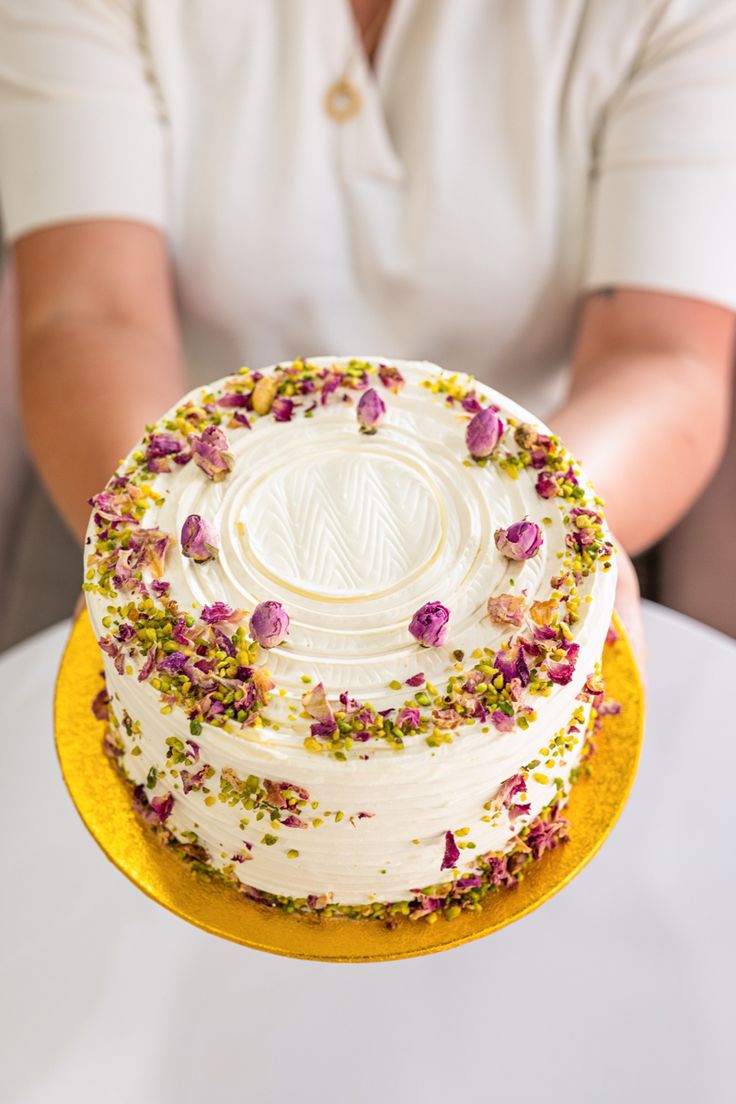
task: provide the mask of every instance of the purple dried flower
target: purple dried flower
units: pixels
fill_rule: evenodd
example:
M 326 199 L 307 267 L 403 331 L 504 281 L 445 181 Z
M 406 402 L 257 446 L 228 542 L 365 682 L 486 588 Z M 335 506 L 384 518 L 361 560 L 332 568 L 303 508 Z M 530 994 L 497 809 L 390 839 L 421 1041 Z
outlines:
M 550 499 L 560 494 L 559 484 L 554 473 L 544 469 L 540 473 L 536 481 L 535 487 L 538 495 L 545 499 Z
M 404 681 L 406 686 L 416 687 L 422 685 L 425 681 L 425 676 L 423 672 L 419 672 Z
M 206 763 L 196 772 L 190 772 L 185 769 L 180 769 L 180 777 L 184 794 L 188 794 L 192 789 L 199 790 L 206 779 L 208 768 Z
M 98 644 L 103 652 L 113 659 L 116 670 L 120 675 L 124 674 L 125 664 L 125 654 L 120 645 L 113 640 L 111 636 L 98 638 Z
M 400 727 L 408 727 L 415 730 L 419 728 L 420 720 L 420 709 L 412 707 L 405 707 L 398 711 L 395 724 Z
M 491 880 L 495 887 L 509 886 L 514 885 L 517 879 L 508 869 L 508 856 L 502 855 L 500 856 L 492 856 L 488 861 L 488 872 Z
M 508 648 L 499 650 L 494 657 L 493 666 L 500 672 L 507 683 L 517 678 L 523 687 L 529 684 L 529 672 L 521 643 L 517 642 Z
M 504 808 L 507 808 L 515 796 L 526 791 L 526 780 L 522 774 L 517 773 L 504 780 L 501 784 L 494 800 L 499 801 Z
M 405 381 L 399 370 L 394 366 L 381 363 L 378 369 L 378 375 L 382 384 L 394 394 L 398 393 L 404 385 Z
M 283 643 L 289 635 L 290 618 L 280 602 L 270 600 L 258 604 L 252 614 L 249 625 L 252 638 L 262 647 L 267 649 L 275 647 Z
M 482 878 L 478 875 L 469 875 L 457 879 L 454 884 L 455 889 L 462 890 L 480 887 L 482 884 Z
M 188 627 L 185 618 L 181 615 L 174 624 L 172 631 L 172 639 L 178 643 L 185 646 L 190 644 L 188 633 Z
M 167 594 L 170 588 L 170 583 L 159 579 L 154 579 L 150 585 L 150 589 L 156 597 L 162 597 Z
M 158 670 L 168 674 L 178 674 L 186 667 L 189 657 L 183 653 L 178 651 L 174 651 L 165 656 L 158 664 Z
M 138 674 L 138 682 L 146 681 L 150 675 L 156 663 L 158 655 L 158 648 L 153 644 L 149 649 L 142 666 Z
M 503 732 L 509 732 L 514 728 L 515 722 L 513 715 L 509 715 L 498 708 L 491 713 L 491 721 L 497 730 Z
M 273 401 L 271 409 L 275 421 L 280 422 L 289 422 L 292 418 L 295 404 L 291 399 L 281 396 L 276 396 Z
M 181 452 L 184 447 L 183 442 L 178 438 L 168 433 L 158 433 L 151 436 L 146 449 L 145 458 L 149 470 L 153 472 L 165 472 L 170 470 L 169 461 L 170 457 Z
M 443 644 L 446 637 L 450 612 L 445 606 L 438 602 L 429 602 L 415 612 L 408 626 L 408 630 L 423 647 L 439 647 Z
M 130 546 L 134 553 L 136 566 L 150 566 L 151 570 L 156 577 L 160 577 L 163 571 L 165 558 L 171 539 L 169 535 L 161 530 L 154 528 L 137 528 L 130 536 Z
M 100 721 L 105 721 L 109 719 L 109 709 L 110 699 L 105 688 L 102 688 L 93 699 L 91 707 L 94 717 Z
M 213 425 L 207 427 L 201 435 L 190 434 L 189 439 L 195 463 L 212 480 L 216 482 L 223 480 L 232 469 L 234 461 L 228 450 L 228 441 L 226 435 L 219 427 Z
M 328 738 L 332 736 L 337 730 L 337 724 L 335 720 L 322 722 L 313 722 L 310 726 L 310 732 L 312 736 Z
M 453 833 L 450 831 L 445 832 L 445 849 L 443 859 L 440 868 L 441 870 L 450 869 L 454 867 L 460 855 Z
M 477 459 L 486 458 L 492 453 L 502 436 L 505 428 L 502 420 L 492 407 L 478 411 L 471 419 L 466 430 L 466 443 L 471 456 Z
M 159 822 L 163 824 L 168 818 L 172 811 L 174 803 L 173 794 L 169 793 L 162 797 L 153 797 L 150 801 L 150 807 L 156 815 Z
M 498 624 L 511 624 L 517 627 L 522 625 L 525 602 L 522 595 L 504 594 L 490 597 L 487 602 L 487 610 L 490 620 Z
M 187 517 L 182 527 L 181 534 L 181 547 L 183 555 L 199 563 L 207 562 L 217 556 L 218 552 L 217 534 L 213 526 L 199 515 L 194 514 Z
M 280 824 L 285 827 L 290 828 L 306 829 L 308 827 L 307 823 L 295 814 L 290 814 L 280 820 Z
M 199 761 L 200 745 L 191 739 L 186 739 L 186 745 L 189 750 L 189 754 L 193 761 L 195 762 Z
M 506 529 L 502 528 L 497 529 L 495 533 L 495 542 L 498 549 L 506 558 L 516 560 L 525 560 L 535 555 L 543 543 L 543 534 L 541 528 L 535 523 L 523 518 L 524 520 L 514 523 Z
M 217 405 L 224 408 L 248 408 L 250 400 L 248 395 L 242 392 L 228 392 L 217 398 Z
M 544 852 L 553 849 L 558 843 L 567 838 L 568 821 L 559 815 L 557 806 L 552 806 L 547 822 L 538 817 L 530 827 L 525 839 L 526 844 L 530 849 L 534 860 L 539 859 Z
M 579 644 L 569 644 L 566 649 L 566 659 L 558 661 L 550 659 L 546 660 L 546 672 L 549 678 L 554 682 L 561 685 L 566 685 L 571 681 L 574 674 L 579 648 Z
M 236 612 L 233 608 L 220 600 L 210 605 L 203 607 L 199 618 L 206 623 L 211 625 L 230 620 Z
M 337 372 L 333 372 L 327 374 L 322 385 L 320 400 L 322 405 L 326 405 L 331 394 L 333 394 L 342 383 L 342 373 Z
M 356 409 L 356 414 L 361 433 L 370 434 L 375 433 L 378 425 L 384 416 L 386 409 L 385 404 L 375 389 L 369 387 L 361 396 Z
M 89 504 L 94 508 L 96 524 L 100 524 L 98 519 L 107 520 L 111 527 L 115 528 L 120 524 L 126 523 L 133 524 L 138 524 L 138 520 L 128 512 L 131 505 L 131 499 L 129 495 L 124 493 L 114 494 L 109 491 L 103 491 L 89 499 Z
M 236 657 L 237 650 L 231 638 L 222 630 L 216 626 L 213 629 L 213 636 L 216 647 L 231 658 Z
M 320 682 L 302 695 L 302 703 L 307 713 L 318 723 L 335 725 L 334 715 L 327 699 L 324 684 Z
M 347 691 L 344 691 L 339 694 L 339 699 L 343 707 L 343 710 L 348 714 L 356 713 L 361 707 L 360 703 L 358 703 L 356 699 L 350 697 Z

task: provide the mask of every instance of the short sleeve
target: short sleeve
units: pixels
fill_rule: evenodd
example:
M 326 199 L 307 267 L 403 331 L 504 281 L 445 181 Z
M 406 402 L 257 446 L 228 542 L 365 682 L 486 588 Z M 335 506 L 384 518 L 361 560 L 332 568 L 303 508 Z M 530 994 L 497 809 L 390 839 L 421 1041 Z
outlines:
M 736 4 L 731 0 L 688 2 L 682 0 L 660 5 L 660 18 L 649 34 L 630 77 L 611 102 L 599 134 L 591 186 L 584 287 L 629 286 L 672 292 L 736 308 Z
M 0 0 L 0 200 L 6 237 L 11 240 L 42 226 L 88 218 L 121 217 L 166 226 L 165 122 L 141 44 L 139 17 L 133 0 L 7 0 Z

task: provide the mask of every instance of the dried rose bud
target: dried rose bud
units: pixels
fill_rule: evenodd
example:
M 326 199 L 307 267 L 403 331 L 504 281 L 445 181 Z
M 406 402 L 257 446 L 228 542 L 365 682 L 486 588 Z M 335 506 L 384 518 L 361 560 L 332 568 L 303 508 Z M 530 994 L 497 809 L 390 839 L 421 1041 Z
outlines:
M 183 555 L 199 563 L 203 563 L 217 557 L 218 551 L 217 534 L 213 526 L 199 515 L 194 514 L 187 517 L 182 527 L 181 534 L 181 546 Z
M 408 627 L 409 631 L 423 647 L 439 647 L 443 644 L 446 637 L 450 612 L 445 606 L 438 602 L 429 602 L 415 612 Z
M 258 604 L 252 614 L 249 625 L 251 637 L 263 648 L 272 648 L 283 643 L 289 634 L 290 617 L 279 602 L 270 600 Z
M 375 433 L 378 425 L 385 414 L 386 407 L 383 401 L 375 389 L 371 388 L 363 393 L 355 410 L 361 433 L 370 434 Z
M 494 537 L 497 548 L 506 558 L 516 560 L 525 560 L 535 555 L 543 543 L 543 534 L 541 528 L 535 523 L 525 519 L 519 522 L 514 523 L 506 529 L 500 528 L 495 532 Z
M 378 370 L 378 375 L 381 383 L 393 393 L 397 394 L 405 384 L 404 378 L 395 366 L 380 363 Z
M 466 444 L 471 455 L 478 460 L 487 457 L 492 453 L 502 436 L 505 428 L 502 420 L 491 407 L 477 412 L 470 421 L 466 430 Z
M 491 596 L 487 601 L 487 610 L 490 620 L 498 624 L 511 624 L 518 627 L 522 625 L 525 602 L 522 595 L 502 594 L 503 595 Z
M 213 425 L 207 427 L 201 435 L 191 434 L 189 439 L 195 463 L 214 482 L 222 481 L 232 469 L 234 461 L 228 450 L 228 441 L 226 435 L 219 427 Z
M 278 386 L 278 382 L 273 377 L 265 376 L 259 379 L 256 383 L 251 396 L 252 404 L 252 408 L 256 414 L 263 416 L 269 413 L 273 404 L 276 394 Z

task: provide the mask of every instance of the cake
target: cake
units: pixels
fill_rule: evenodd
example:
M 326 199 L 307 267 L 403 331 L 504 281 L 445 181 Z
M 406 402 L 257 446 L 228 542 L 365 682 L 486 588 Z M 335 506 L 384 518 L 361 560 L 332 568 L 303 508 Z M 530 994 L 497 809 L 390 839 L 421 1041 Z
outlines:
M 195 869 L 263 904 L 327 917 L 449 919 L 514 885 L 526 868 L 568 836 L 563 809 L 591 746 L 590 736 L 604 707 L 601 661 L 612 615 L 617 570 L 600 500 L 563 444 L 533 415 L 478 381 L 420 362 L 319 358 L 238 373 L 192 392 L 148 430 L 92 504 L 85 556 L 87 607 L 103 660 L 105 683 L 92 707 L 105 726 L 105 746 L 142 818 Z

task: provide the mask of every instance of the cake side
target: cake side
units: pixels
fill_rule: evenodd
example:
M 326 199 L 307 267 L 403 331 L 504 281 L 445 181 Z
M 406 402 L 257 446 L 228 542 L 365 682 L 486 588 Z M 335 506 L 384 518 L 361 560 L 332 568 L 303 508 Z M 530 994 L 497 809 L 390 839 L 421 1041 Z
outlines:
M 448 832 L 457 850 L 455 877 L 473 868 L 479 855 L 509 850 L 541 810 L 565 793 L 582 748 L 591 700 L 600 700 L 601 687 L 591 680 L 611 616 L 615 571 L 600 505 L 575 463 L 540 422 L 490 389 L 429 365 L 323 359 L 260 373 L 243 373 L 194 392 L 159 422 L 121 466 L 105 495 L 97 496 L 88 538 L 88 600 L 92 621 L 105 653 L 106 678 L 125 772 L 166 815 L 161 823 L 207 852 L 215 866 L 269 894 L 319 896 L 347 904 L 406 899 L 444 875 Z M 271 648 L 260 647 L 248 632 L 248 615 L 265 599 L 278 602 L 290 617 L 290 636 Z M 407 631 L 414 612 L 434 600 L 450 610 L 446 642 L 425 648 Z M 505 429 L 487 459 L 472 459 L 465 436 L 473 416 L 496 407 Z M 192 515 L 207 519 L 216 533 L 216 555 L 201 563 L 183 554 L 179 534 Z M 527 559 L 513 559 L 498 548 L 498 536 L 525 518 L 542 537 Z M 190 442 L 212 425 L 224 430 L 232 460 L 187 458 Z M 355 406 L 374 389 L 387 409 L 375 433 L 360 432 Z M 498 799 L 504 785 L 514 779 L 519 800 Z

